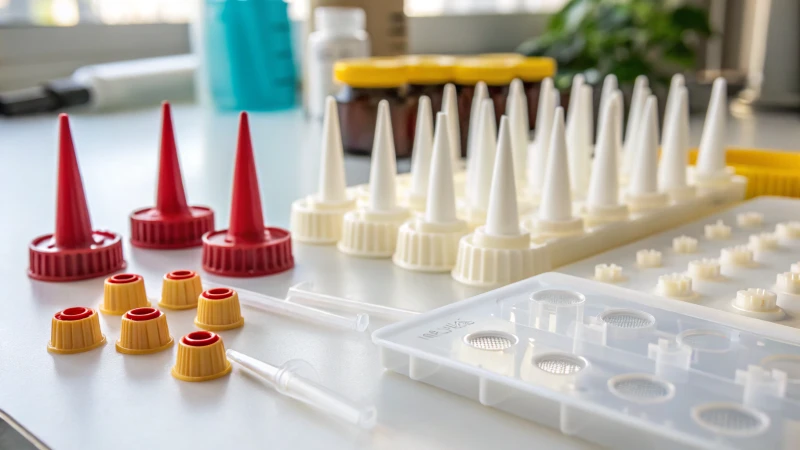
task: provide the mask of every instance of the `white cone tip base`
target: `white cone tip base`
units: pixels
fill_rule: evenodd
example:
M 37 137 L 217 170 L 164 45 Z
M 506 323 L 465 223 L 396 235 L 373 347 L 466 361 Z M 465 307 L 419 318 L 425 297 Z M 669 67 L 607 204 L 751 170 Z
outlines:
M 314 202 L 315 198 L 311 196 L 294 202 L 291 209 L 290 226 L 293 241 L 310 244 L 321 245 L 333 245 L 342 238 L 342 220 L 345 213 L 354 209 L 356 205 L 355 198 L 335 208 L 327 208 Z
M 394 254 L 397 242 L 398 230 L 407 217 L 405 213 L 379 215 L 362 210 L 357 210 L 345 213 L 342 223 L 342 237 L 337 246 L 341 252 L 349 255 L 368 258 L 389 258 Z
M 468 233 L 466 222 L 458 221 L 445 226 L 426 224 L 420 219 L 412 219 L 403 224 L 400 228 L 398 234 L 396 249 L 393 259 L 394 264 L 405 269 L 426 272 L 448 272 L 455 267 L 460 239 Z

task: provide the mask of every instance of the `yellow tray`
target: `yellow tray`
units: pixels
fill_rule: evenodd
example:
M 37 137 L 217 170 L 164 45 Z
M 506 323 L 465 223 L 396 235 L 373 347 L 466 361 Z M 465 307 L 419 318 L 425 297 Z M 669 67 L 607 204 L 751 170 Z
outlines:
M 728 165 L 733 167 L 736 174 L 746 177 L 748 181 L 746 198 L 766 195 L 792 197 L 800 198 L 800 152 L 734 148 L 728 148 L 726 159 Z M 697 149 L 690 151 L 690 164 L 694 165 L 697 157 Z

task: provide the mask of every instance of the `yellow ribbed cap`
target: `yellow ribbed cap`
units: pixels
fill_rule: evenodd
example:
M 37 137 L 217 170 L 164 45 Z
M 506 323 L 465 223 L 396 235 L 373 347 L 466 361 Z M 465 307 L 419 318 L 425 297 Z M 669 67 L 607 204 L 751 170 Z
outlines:
M 554 76 L 556 72 L 557 66 L 556 62 L 553 58 L 547 57 L 528 57 L 524 58 L 519 58 L 514 64 L 514 76 L 518 77 L 524 81 L 540 81 L 545 78 Z
M 107 341 L 101 331 L 98 314 L 92 308 L 78 307 L 71 307 L 56 313 L 51 321 L 51 337 L 47 347 L 49 352 L 60 354 L 70 354 L 84 352 L 99 347 Z
M 177 270 L 165 274 L 163 278 L 161 300 L 158 302 L 160 307 L 176 310 L 190 309 L 197 307 L 198 298 L 203 290 L 200 276 L 196 272 L 188 270 Z
M 143 278 L 139 275 L 127 273 L 113 275 L 106 279 L 104 285 L 104 297 L 99 309 L 103 314 L 121 315 L 134 308 L 150 306 L 150 303 L 147 298 Z
M 403 58 L 388 57 L 376 58 L 350 59 L 339 61 L 334 65 L 334 74 L 336 81 L 358 88 L 385 88 L 400 87 L 408 82 L 407 67 Z
M 171 372 L 174 377 L 183 381 L 198 382 L 212 380 L 226 375 L 231 372 L 231 364 L 226 357 L 223 342 L 220 336 L 208 331 L 195 331 L 184 336 L 179 342 L 176 363 Z
M 241 314 L 241 310 L 238 293 L 234 290 L 229 288 L 214 288 L 203 292 L 198 298 L 197 311 L 197 315 L 194 322 L 196 326 L 205 330 L 214 331 L 221 331 L 228 330 L 240 327 L 244 324 L 244 319 Z
M 121 319 L 120 337 L 116 344 L 117 352 L 133 355 L 155 353 L 167 349 L 173 345 L 173 339 L 169 333 L 166 316 L 156 308 L 144 307 L 128 311 Z
M 442 84 L 453 81 L 454 74 L 454 70 L 457 59 L 453 56 L 439 55 L 410 55 L 406 59 L 408 83 L 413 84 Z
M 473 85 L 481 81 L 485 82 L 488 85 L 505 85 L 510 83 L 514 77 L 513 67 L 515 59 L 511 58 L 497 57 L 470 57 L 459 59 L 454 70 L 454 76 L 456 83 L 466 85 Z

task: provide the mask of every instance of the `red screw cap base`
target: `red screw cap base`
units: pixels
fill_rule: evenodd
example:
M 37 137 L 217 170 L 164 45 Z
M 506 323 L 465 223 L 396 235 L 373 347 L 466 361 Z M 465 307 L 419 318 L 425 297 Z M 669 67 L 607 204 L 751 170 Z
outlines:
M 202 265 L 204 270 L 215 275 L 231 277 L 253 277 L 269 275 L 289 270 L 294 266 L 290 233 L 286 230 L 275 227 L 264 227 L 264 240 L 259 242 L 249 242 L 237 241 L 229 239 L 229 230 L 222 230 L 206 234 L 203 239 Z
M 46 281 L 72 281 L 104 276 L 124 268 L 123 250 L 120 235 L 113 232 L 92 229 L 90 218 L 70 130 L 68 117 L 63 114 L 59 117 L 59 151 L 55 232 L 35 238 L 29 246 L 29 276 L 34 279 Z
M 130 215 L 131 233 L 131 243 L 134 247 L 157 249 L 175 249 L 198 246 L 202 244 L 202 235 L 214 229 L 214 213 L 210 208 L 198 206 L 188 206 L 189 214 L 173 215 L 166 215 L 155 208 L 146 208 L 135 211 Z

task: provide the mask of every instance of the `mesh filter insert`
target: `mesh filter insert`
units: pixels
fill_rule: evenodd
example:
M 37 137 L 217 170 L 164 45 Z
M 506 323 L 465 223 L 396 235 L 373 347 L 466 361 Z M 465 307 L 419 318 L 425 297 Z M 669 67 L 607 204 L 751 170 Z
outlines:
M 769 420 L 764 414 L 757 411 L 748 409 L 735 404 L 713 404 L 695 408 L 693 412 L 693 416 L 698 423 L 719 433 L 737 435 L 741 436 L 758 434 L 766 429 L 769 424 Z
M 689 330 L 678 335 L 678 342 L 687 345 L 693 349 L 702 351 L 721 352 L 729 350 L 730 346 L 730 341 L 727 336 L 720 332 L 712 330 Z
M 600 319 L 612 326 L 629 329 L 644 328 L 653 325 L 655 322 L 654 318 L 649 314 L 633 310 L 609 310 L 600 315 Z
M 574 305 L 585 301 L 585 297 L 581 294 L 575 291 L 556 289 L 548 289 L 540 291 L 532 293 L 531 300 L 551 305 L 562 306 Z
M 513 346 L 516 342 L 516 338 L 512 335 L 500 332 L 482 332 L 466 336 L 466 343 L 475 348 L 483 350 L 505 350 Z
M 553 353 L 536 356 L 534 359 L 534 364 L 543 371 L 551 374 L 560 375 L 569 375 L 574 374 L 584 369 L 587 363 L 585 359 L 568 354 Z
M 622 375 L 610 379 L 608 383 L 610 391 L 619 397 L 630 401 L 642 403 L 653 403 L 667 400 L 673 396 L 674 388 L 670 383 L 653 377 L 649 375 Z

